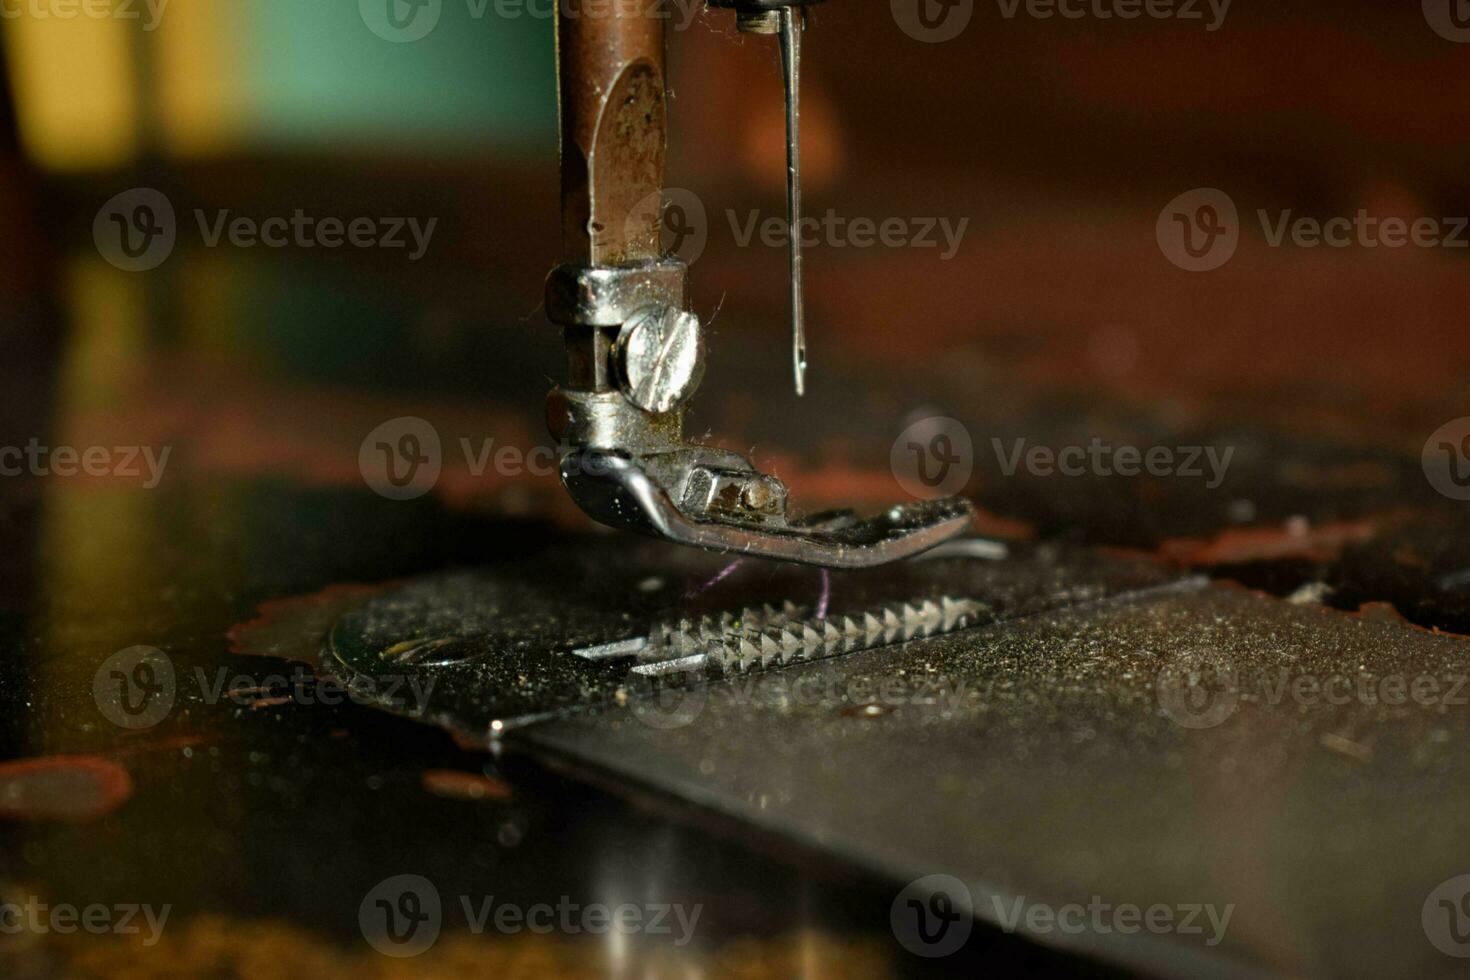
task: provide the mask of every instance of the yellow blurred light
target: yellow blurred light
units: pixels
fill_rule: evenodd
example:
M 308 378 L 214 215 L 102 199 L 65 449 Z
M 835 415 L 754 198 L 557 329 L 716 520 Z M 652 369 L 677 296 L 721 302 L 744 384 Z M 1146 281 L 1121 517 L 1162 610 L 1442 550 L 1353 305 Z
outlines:
M 147 278 L 116 269 L 94 254 L 75 259 L 65 264 L 63 281 L 71 331 L 59 370 L 58 427 L 63 428 L 74 413 L 84 413 L 114 406 L 127 394 L 149 338 Z
M 202 156 L 216 153 L 244 141 L 242 122 L 246 115 L 245 92 L 239 81 L 241 73 L 232 62 L 243 29 L 241 8 L 232 3 L 195 3 L 178 3 L 168 6 L 168 14 L 148 40 L 154 42 L 160 133 L 166 153 L 185 156 Z
M 70 171 L 114 167 L 136 158 L 141 141 L 134 52 L 136 24 L 111 17 L 38 17 L 22 6 L 20 14 L 3 22 L 22 139 L 28 152 L 42 167 Z

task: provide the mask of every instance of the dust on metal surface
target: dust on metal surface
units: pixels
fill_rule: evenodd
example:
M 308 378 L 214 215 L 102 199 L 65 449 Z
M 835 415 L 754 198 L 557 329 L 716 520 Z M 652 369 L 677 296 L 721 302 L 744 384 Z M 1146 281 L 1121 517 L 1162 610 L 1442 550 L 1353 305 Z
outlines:
M 693 802 L 903 881 L 942 870 L 962 878 L 976 897 L 976 915 L 997 924 L 1023 903 L 1154 903 L 1164 899 L 1234 908 L 1232 925 L 1218 946 L 1199 937 L 1047 932 L 1029 937 L 1153 973 L 1428 976 L 1444 964 L 1420 929 L 1423 896 L 1470 862 L 1470 708 L 1464 707 L 1470 650 L 1461 639 L 1308 606 L 1286 604 L 1236 588 L 1184 584 L 908 644 L 711 685 L 649 720 L 640 704 L 596 709 L 528 729 L 523 739 L 575 765 Z M 1433 699 L 1415 694 L 1420 677 L 1436 678 Z M 1343 929 L 1367 913 L 1372 927 Z
M 712 620 L 754 609 L 808 606 L 801 618 L 814 627 L 817 607 L 831 624 L 886 608 L 946 609 L 965 601 L 964 618 L 951 626 L 994 622 L 1168 582 L 1171 575 L 1151 564 L 1050 547 L 1028 548 L 1014 559 L 994 562 L 970 548 L 868 572 L 834 572 L 750 559 L 731 570 L 731 560 L 656 542 L 607 541 L 585 547 L 552 550 L 530 561 L 419 579 L 366 600 L 338 621 L 328 639 L 327 668 L 354 677 L 412 676 L 435 685 L 428 717 L 474 741 L 572 709 L 635 696 L 648 682 L 638 674 L 640 643 L 663 624 Z M 866 646 L 898 641 L 905 628 L 882 622 Z M 576 655 L 611 645 L 620 656 Z

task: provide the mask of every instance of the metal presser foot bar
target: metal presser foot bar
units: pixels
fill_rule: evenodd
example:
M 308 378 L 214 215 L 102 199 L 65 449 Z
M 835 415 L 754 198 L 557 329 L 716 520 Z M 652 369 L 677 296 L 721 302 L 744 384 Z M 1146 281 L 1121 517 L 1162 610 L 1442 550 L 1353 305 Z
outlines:
M 837 568 L 869 567 L 909 557 L 963 532 L 971 523 L 972 507 L 962 498 L 897 504 L 878 516 L 860 520 L 847 511 L 801 518 L 788 511 L 787 487 L 742 456 L 683 439 L 683 415 L 705 371 L 701 320 L 689 309 L 686 265 L 660 251 L 666 142 L 663 20 L 649 15 L 642 5 L 614 5 L 614 12 L 582 17 L 578 0 L 558 20 L 563 230 L 566 260 L 552 271 L 547 284 L 547 316 L 564 330 L 569 366 L 567 383 L 551 392 L 547 408 L 551 433 L 568 449 L 561 462 L 562 481 L 581 508 L 603 523 L 706 549 Z M 788 205 L 792 229 L 801 221 L 798 85 L 806 0 L 709 0 L 712 7 L 732 7 L 740 30 L 780 38 L 787 107 Z M 793 370 L 797 395 L 804 393 L 807 364 L 800 235 L 790 237 L 790 297 Z

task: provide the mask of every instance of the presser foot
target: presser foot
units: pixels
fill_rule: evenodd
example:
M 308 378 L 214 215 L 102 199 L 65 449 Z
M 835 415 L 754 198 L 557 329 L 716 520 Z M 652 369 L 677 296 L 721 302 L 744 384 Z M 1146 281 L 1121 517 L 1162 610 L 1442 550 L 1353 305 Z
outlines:
M 787 512 L 787 488 L 778 478 L 759 471 L 740 454 L 684 441 L 683 414 L 704 373 L 704 343 L 699 318 L 688 309 L 684 264 L 673 257 L 620 267 L 560 266 L 548 279 L 547 306 L 551 319 L 564 327 L 573 384 L 552 390 L 547 403 L 547 427 L 565 450 L 561 462 L 561 481 L 579 506 L 598 522 L 705 549 L 833 568 L 869 568 L 915 555 L 966 531 L 972 523 L 973 507 L 962 498 L 900 503 L 875 516 L 861 519 L 846 510 L 798 519 Z
M 678 543 L 710 550 L 833 568 L 856 569 L 873 567 L 916 555 L 967 531 L 973 520 L 973 508 L 967 500 L 957 497 L 897 504 L 878 515 L 859 519 L 852 511 L 827 512 L 796 520 L 786 514 L 786 488 L 776 478 L 759 472 L 740 456 L 702 447 L 687 447 L 681 450 L 639 457 L 613 451 L 585 449 L 566 454 L 561 463 L 562 481 L 574 499 L 590 516 L 608 525 L 652 534 Z

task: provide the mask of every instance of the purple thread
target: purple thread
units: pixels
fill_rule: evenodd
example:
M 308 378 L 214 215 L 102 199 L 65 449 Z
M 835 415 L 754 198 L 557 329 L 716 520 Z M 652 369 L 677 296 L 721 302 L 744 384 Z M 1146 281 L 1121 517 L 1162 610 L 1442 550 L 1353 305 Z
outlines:
M 822 586 L 816 616 L 819 621 L 824 621 L 827 617 L 830 594 L 830 576 L 827 569 L 823 568 L 820 571 Z
M 737 558 L 731 562 L 712 578 L 704 584 L 685 594 L 684 599 L 697 597 L 721 582 L 736 570 L 743 562 L 744 558 Z

